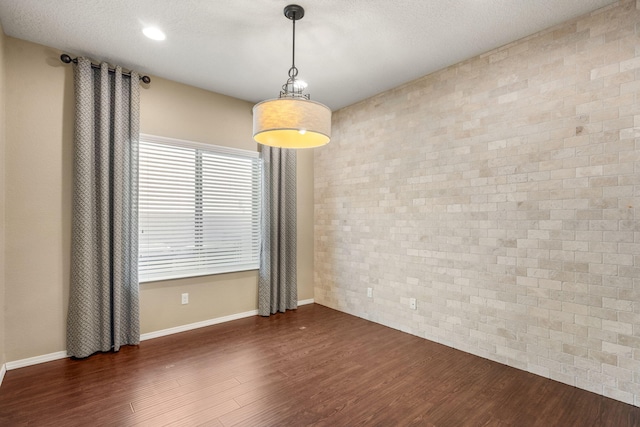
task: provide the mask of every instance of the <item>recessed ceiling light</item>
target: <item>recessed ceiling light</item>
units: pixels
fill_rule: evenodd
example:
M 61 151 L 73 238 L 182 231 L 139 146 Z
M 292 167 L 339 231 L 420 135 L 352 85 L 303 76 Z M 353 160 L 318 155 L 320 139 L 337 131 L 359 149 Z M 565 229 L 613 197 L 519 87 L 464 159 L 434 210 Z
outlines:
M 147 37 L 154 40 L 160 40 L 158 41 L 164 40 L 166 39 L 166 35 L 159 29 L 155 27 L 147 27 L 143 29 L 143 34 Z

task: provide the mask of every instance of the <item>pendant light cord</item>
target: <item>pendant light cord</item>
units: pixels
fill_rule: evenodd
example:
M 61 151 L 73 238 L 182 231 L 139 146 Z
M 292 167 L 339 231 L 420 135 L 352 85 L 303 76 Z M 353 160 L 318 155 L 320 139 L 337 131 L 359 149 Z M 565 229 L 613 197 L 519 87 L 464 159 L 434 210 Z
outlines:
M 290 5 L 285 8 L 284 12 L 285 16 L 292 21 L 292 64 L 288 72 L 288 79 L 282 87 L 280 94 L 280 98 L 297 98 L 309 100 L 311 95 L 305 94 L 303 92 L 306 85 L 304 82 L 296 80 L 299 72 L 295 64 L 296 32 L 296 21 L 304 17 L 304 9 L 296 5 Z
M 292 67 L 290 68 L 289 73 L 288 72 L 289 77 L 294 79 L 297 77 L 298 71 L 296 67 L 295 66 L 295 27 L 296 19 L 295 12 L 293 12 L 293 16 L 292 20 L 293 26 L 293 33 L 292 54 Z

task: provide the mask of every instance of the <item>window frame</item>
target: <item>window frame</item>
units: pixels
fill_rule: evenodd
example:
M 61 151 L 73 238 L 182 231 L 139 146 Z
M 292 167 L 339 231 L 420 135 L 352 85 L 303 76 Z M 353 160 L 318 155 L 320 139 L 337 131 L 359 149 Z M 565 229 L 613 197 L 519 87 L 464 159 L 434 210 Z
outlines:
M 203 192 L 203 174 L 207 172 L 202 168 L 203 162 L 203 152 L 210 153 L 215 156 L 223 156 L 227 158 L 251 162 L 251 223 L 251 251 L 238 255 L 239 259 L 244 258 L 246 253 L 251 262 L 238 263 L 224 267 L 202 267 L 194 267 L 190 270 L 177 270 L 153 274 L 143 264 L 143 253 L 149 254 L 149 248 L 143 250 L 143 227 L 145 223 L 142 219 L 143 211 L 143 188 L 142 179 L 144 179 L 142 171 L 143 160 L 140 151 L 138 160 L 139 174 L 138 203 L 138 255 L 139 283 L 151 282 L 255 270 L 259 268 L 259 262 L 261 238 L 260 221 L 261 221 L 262 159 L 259 152 L 221 146 L 204 143 L 140 133 L 139 138 L 140 147 L 145 144 L 153 144 L 189 150 L 194 150 L 194 208 L 194 238 L 193 261 L 203 254 L 195 249 L 198 241 L 202 244 L 204 222 L 203 211 L 203 196 L 208 195 Z M 246 240 L 238 240 L 242 244 L 247 244 Z M 165 255 L 164 259 L 171 259 Z M 249 180 L 243 183 L 248 184 Z

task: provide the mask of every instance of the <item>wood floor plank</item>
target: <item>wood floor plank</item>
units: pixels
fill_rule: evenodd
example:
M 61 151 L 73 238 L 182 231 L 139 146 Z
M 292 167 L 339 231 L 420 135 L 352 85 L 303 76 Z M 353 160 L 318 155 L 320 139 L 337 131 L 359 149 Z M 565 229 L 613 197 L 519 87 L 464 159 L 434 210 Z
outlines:
M 140 422 L 135 421 L 136 414 L 133 419 L 135 426 L 146 427 L 153 427 L 169 425 L 174 426 L 193 426 L 216 420 L 219 424 L 218 417 L 240 407 L 235 401 L 230 400 L 219 402 L 219 399 L 212 398 L 207 400 L 206 398 L 196 402 L 192 402 L 181 407 L 149 418 L 142 417 Z
M 117 426 L 154 425 L 230 427 L 235 426 L 516 426 L 640 426 L 640 408 L 629 405 L 493 362 L 317 305 L 306 305 L 295 311 L 264 318 L 256 316 L 144 342 L 137 346 L 122 347 L 119 353 L 96 354 L 84 360 L 60 360 L 7 372 L 0 390 L 0 426 Z
M 160 413 L 182 407 L 187 404 L 209 396 L 215 395 L 221 392 L 234 387 L 240 384 L 234 377 L 225 381 L 218 382 L 213 384 L 206 383 L 202 384 L 198 383 L 190 383 L 189 385 L 170 390 L 168 392 L 141 399 L 131 402 L 134 413 L 150 412 L 151 413 Z

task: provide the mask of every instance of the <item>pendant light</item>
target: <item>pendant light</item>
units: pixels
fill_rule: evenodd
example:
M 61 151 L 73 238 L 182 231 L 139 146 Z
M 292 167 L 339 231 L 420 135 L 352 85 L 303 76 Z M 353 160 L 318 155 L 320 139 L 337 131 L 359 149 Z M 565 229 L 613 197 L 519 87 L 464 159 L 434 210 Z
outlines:
M 324 145 L 329 142 L 331 134 L 331 110 L 323 104 L 310 100 L 309 94 L 302 94 L 306 85 L 303 81 L 297 79 L 298 71 L 295 65 L 295 23 L 304 17 L 304 9 L 298 5 L 289 5 L 284 8 L 284 16 L 293 22 L 293 32 L 292 65 L 288 72 L 289 78 L 282 87 L 279 98 L 262 101 L 253 107 L 253 139 L 263 145 L 285 148 L 310 148 Z

